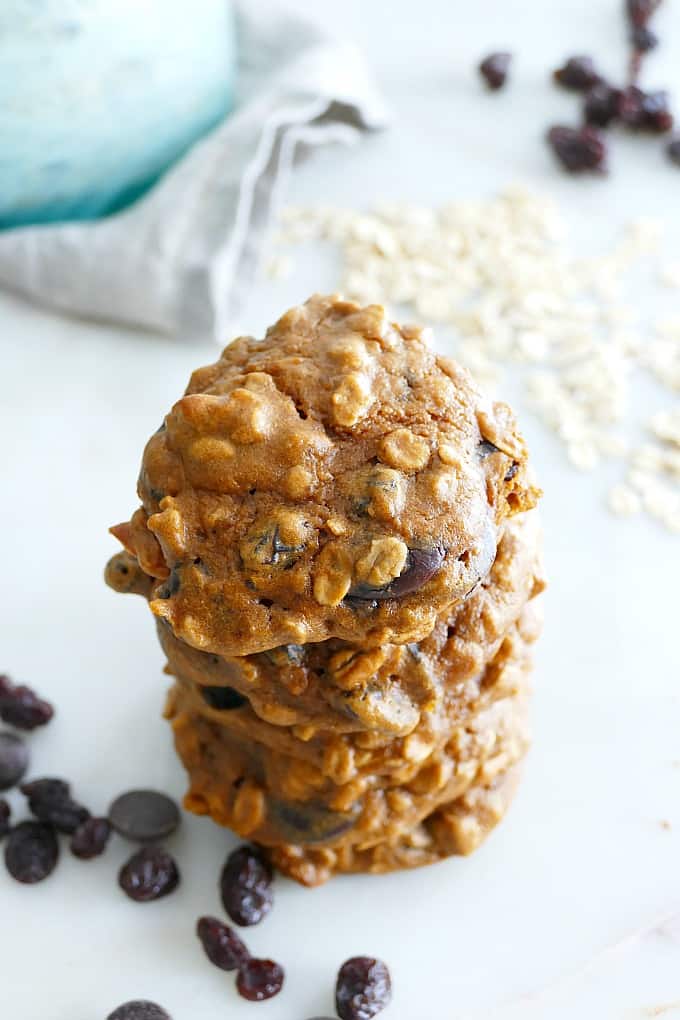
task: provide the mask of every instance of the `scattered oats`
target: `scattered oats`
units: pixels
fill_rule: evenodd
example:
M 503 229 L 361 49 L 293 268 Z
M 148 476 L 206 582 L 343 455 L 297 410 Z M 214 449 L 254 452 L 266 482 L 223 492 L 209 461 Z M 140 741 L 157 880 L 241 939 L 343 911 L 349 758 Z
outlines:
M 670 831 L 672 827 L 670 822 L 669 821 L 664 819 L 659 822 L 661 828 L 667 831 Z
M 365 211 L 320 206 L 289 208 L 283 212 L 278 240 L 283 246 L 314 240 L 328 241 L 341 248 L 343 292 L 360 301 L 404 306 L 399 312 L 441 326 L 459 360 L 487 387 L 497 387 L 507 369 L 514 365 L 533 411 L 562 443 L 568 461 L 581 471 L 594 471 L 605 461 L 625 458 L 628 480 L 609 490 L 608 505 L 619 517 L 636 513 L 642 507 L 671 531 L 680 531 L 680 408 L 656 414 L 649 425 L 657 443 L 636 443 L 631 453 L 621 431 L 633 404 L 630 391 L 644 373 L 672 392 L 680 393 L 680 315 L 670 315 L 654 323 L 639 324 L 628 273 L 638 279 L 641 265 L 659 257 L 664 221 L 647 217 L 631 223 L 611 250 L 594 258 L 577 255 L 566 242 L 568 223 L 554 202 L 516 185 L 491 199 L 456 201 L 436 207 L 390 201 Z M 660 282 L 680 289 L 680 261 L 655 267 Z
M 273 280 L 286 280 L 290 275 L 293 268 L 293 260 L 289 256 L 283 255 L 277 255 L 270 258 L 266 264 L 265 271 L 268 277 Z
M 608 504 L 611 511 L 618 516 L 632 516 L 638 514 L 641 509 L 641 502 L 639 496 L 631 487 L 621 484 L 610 489 L 608 499 Z

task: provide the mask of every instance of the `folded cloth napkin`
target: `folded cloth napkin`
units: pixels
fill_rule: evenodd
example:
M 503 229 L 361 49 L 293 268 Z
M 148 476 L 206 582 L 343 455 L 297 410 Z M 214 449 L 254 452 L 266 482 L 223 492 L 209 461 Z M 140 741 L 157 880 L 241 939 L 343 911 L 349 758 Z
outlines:
M 0 233 L 0 283 L 42 303 L 83 317 L 126 322 L 193 339 L 212 335 L 221 340 L 254 274 L 271 214 L 296 156 L 303 149 L 330 142 L 351 142 L 364 130 L 381 128 L 387 121 L 386 110 L 357 50 L 316 25 L 261 0 L 243 0 L 237 7 L 239 59 L 238 100 L 236 111 L 188 152 L 145 197 L 123 212 L 100 221 L 21 228 Z

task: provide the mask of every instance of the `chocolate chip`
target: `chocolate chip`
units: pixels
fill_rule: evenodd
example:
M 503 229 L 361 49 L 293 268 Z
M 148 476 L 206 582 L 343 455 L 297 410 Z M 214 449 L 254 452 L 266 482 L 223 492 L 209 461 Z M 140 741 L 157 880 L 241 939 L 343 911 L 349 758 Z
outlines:
M 119 885 L 129 898 L 137 902 L 148 902 L 157 900 L 170 894 L 176 889 L 180 881 L 180 874 L 175 861 L 169 853 L 160 847 L 144 847 L 132 856 L 121 869 L 119 873 Z
M 273 961 L 266 959 L 249 958 L 240 967 L 237 979 L 237 990 L 242 997 L 250 1001 L 263 1001 L 273 997 L 280 992 L 284 982 L 284 972 L 282 967 Z
M 134 1000 L 126 1003 L 120 1006 L 109 1015 L 107 1020 L 171 1020 L 170 1015 L 160 1006 L 152 1002 L 145 1000 Z
M 16 785 L 26 772 L 29 762 L 29 752 L 26 743 L 17 735 L 3 730 L 0 734 L 0 790 L 6 790 Z
M 221 711 L 231 710 L 239 708 L 248 703 L 248 699 L 233 688 L 229 687 L 201 685 L 200 692 L 204 700 L 211 708 Z
M 338 836 L 352 828 L 356 820 L 353 815 L 332 811 L 320 804 L 313 802 L 294 802 L 270 801 L 270 812 L 286 842 L 311 844 L 322 843 Z
M 239 926 L 250 926 L 259 923 L 270 911 L 273 904 L 272 871 L 270 865 L 259 850 L 252 846 L 244 845 L 233 851 L 227 859 L 220 877 L 220 888 L 222 901 L 229 917 Z
M 52 705 L 42 699 L 30 688 L 23 685 L 15 686 L 7 675 L 0 675 L 0 718 L 5 722 L 20 729 L 30 730 L 46 724 L 52 719 L 54 712 Z
M 430 548 L 416 549 L 410 549 L 405 566 L 401 574 L 384 587 L 378 588 L 363 584 L 357 585 L 351 589 L 345 601 L 351 604 L 351 600 L 368 601 L 377 601 L 402 598 L 417 591 L 430 581 L 441 567 L 445 559 L 445 552 L 441 547 L 435 546 Z
M 345 962 L 339 972 L 336 987 L 336 1010 L 341 1020 L 370 1020 L 385 1008 L 391 1000 L 391 981 L 388 968 L 381 960 L 365 957 L 355 957 Z
M 81 824 L 71 838 L 70 846 L 72 854 L 81 860 L 88 860 L 99 856 L 104 852 L 111 834 L 111 826 L 108 818 L 90 818 Z
M 33 815 L 41 821 L 54 826 L 60 833 L 73 834 L 79 826 L 90 817 L 89 811 L 71 798 L 70 785 L 63 780 L 52 778 L 43 778 L 20 786 L 21 791 L 28 799 L 29 807 Z
M 54 828 L 50 825 L 40 822 L 27 821 L 20 824 L 11 831 L 5 847 L 5 863 L 8 871 L 15 880 L 24 884 L 34 884 L 42 881 L 50 875 L 58 862 L 59 848 Z
M 501 89 L 506 83 L 512 59 L 512 55 L 508 52 L 497 52 L 491 54 L 482 61 L 479 66 L 479 70 L 490 89 L 495 91 Z
M 143 789 L 126 792 L 115 799 L 109 809 L 108 816 L 112 826 L 121 836 L 134 842 L 146 843 L 165 839 L 176 830 L 180 822 L 180 814 L 176 803 L 165 794 L 157 791 Z
M 215 918 L 206 916 L 199 919 L 197 923 L 197 933 L 208 959 L 216 966 L 225 971 L 237 970 L 249 957 L 249 953 L 245 945 L 232 929 Z

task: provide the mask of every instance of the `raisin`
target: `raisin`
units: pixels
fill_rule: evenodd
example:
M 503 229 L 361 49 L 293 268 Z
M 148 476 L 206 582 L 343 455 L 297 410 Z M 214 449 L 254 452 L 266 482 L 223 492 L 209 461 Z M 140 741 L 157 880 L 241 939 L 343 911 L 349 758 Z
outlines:
M 29 807 L 33 815 L 41 821 L 52 825 L 61 833 L 72 834 L 85 821 L 90 817 L 89 811 L 71 798 L 69 784 L 59 779 L 46 778 L 33 781 L 20 787 L 21 791 L 28 799 Z
M 150 902 L 168 895 L 176 889 L 180 881 L 180 874 L 174 859 L 162 847 L 146 847 L 135 853 L 121 869 L 119 873 L 119 885 L 129 898 L 137 902 Z
M 244 944 L 232 929 L 215 918 L 206 916 L 199 919 L 197 923 L 197 933 L 208 959 L 216 966 L 226 971 L 237 970 L 249 957 L 249 952 Z
M 250 926 L 259 923 L 270 911 L 273 904 L 272 869 L 260 851 L 251 846 L 245 845 L 233 851 L 227 859 L 220 877 L 220 889 L 223 904 L 228 915 L 239 926 Z
M 200 688 L 200 692 L 204 700 L 211 708 L 221 711 L 233 710 L 241 707 L 248 703 L 248 699 L 237 691 L 231 687 L 213 686 L 202 686 Z
M 630 41 L 635 50 L 640 53 L 646 53 L 652 50 L 658 46 L 659 40 L 658 36 L 650 29 L 646 26 L 637 26 L 632 29 Z
M 506 473 L 504 477 L 504 481 L 508 482 L 512 480 L 516 475 L 519 469 L 519 463 L 514 461 Z
M 339 972 L 336 987 L 336 1010 L 341 1020 L 370 1020 L 386 1007 L 391 999 L 391 981 L 388 968 L 381 960 L 365 957 L 355 957 L 345 962 Z
M 352 600 L 367 601 L 394 599 L 398 599 L 417 591 L 430 581 L 441 567 L 445 558 L 445 552 L 439 545 L 424 549 L 409 549 L 408 557 L 404 569 L 400 575 L 383 588 L 377 588 L 362 584 L 353 587 L 345 601 L 351 604 Z
M 93 817 L 83 822 L 76 830 L 71 839 L 70 846 L 72 854 L 81 860 L 88 860 L 99 856 L 104 852 L 111 834 L 111 826 L 108 818 L 97 818 Z
M 107 1020 L 171 1020 L 170 1015 L 160 1006 L 152 1002 L 145 1000 L 135 1000 L 123 1004 L 108 1016 Z
M 16 785 L 24 775 L 29 765 L 29 753 L 26 743 L 17 735 L 3 730 L 0 734 L 0 790 L 6 790 Z
M 571 173 L 579 173 L 589 171 L 603 172 L 606 168 L 607 148 L 604 138 L 594 127 L 589 125 L 580 129 L 574 129 L 562 126 L 555 126 L 548 132 L 548 141 L 555 154 L 565 169 Z
M 10 806 L 6 799 L 0 797 L 0 839 L 2 839 L 10 832 L 11 826 L 10 822 L 11 810 Z
M 680 166 L 680 138 L 674 138 L 669 144 L 667 148 L 667 153 L 672 162 L 679 166 Z
M 584 120 L 589 124 L 601 127 L 606 127 L 618 117 L 619 105 L 621 98 L 621 91 L 602 81 L 587 92 L 584 102 Z
M 27 821 L 20 824 L 11 831 L 5 847 L 5 861 L 8 872 L 16 881 L 26 884 L 32 884 L 42 881 L 50 875 L 58 862 L 59 848 L 54 828 L 50 825 L 42 822 Z
M 594 65 L 592 58 L 585 56 L 575 56 L 567 60 L 564 66 L 555 71 L 553 76 L 556 82 L 565 88 L 574 91 L 587 91 L 602 80 Z
M 242 964 L 239 970 L 237 980 L 237 988 L 240 995 L 250 1001 L 263 1001 L 276 995 L 281 991 L 284 981 L 284 972 L 281 966 L 273 961 L 266 959 L 250 958 Z
M 477 448 L 478 456 L 483 459 L 495 453 L 501 452 L 497 446 L 488 440 L 482 439 L 479 443 Z
M 7 723 L 20 729 L 31 730 L 48 723 L 54 715 L 54 709 L 48 702 L 43 700 L 30 688 L 23 685 L 15 686 L 7 675 L 0 675 L 0 718 Z
M 496 91 L 502 88 L 506 83 L 512 59 L 512 55 L 507 52 L 499 52 L 488 55 L 479 65 L 479 70 L 490 89 Z
M 633 26 L 642 27 L 646 25 L 660 5 L 661 0 L 626 0 L 626 8 L 629 20 Z
M 109 808 L 108 817 L 112 826 L 121 836 L 134 842 L 156 842 L 164 839 L 174 833 L 180 822 L 180 814 L 176 802 L 163 793 L 153 790 L 131 790 L 116 798 Z
M 624 125 L 632 130 L 647 131 L 653 133 L 664 133 L 672 129 L 674 119 L 670 110 L 668 93 L 664 91 L 659 91 L 647 93 L 635 86 L 630 86 L 622 92 L 619 102 L 618 113 L 619 118 Z
M 270 801 L 270 811 L 286 841 L 294 844 L 303 843 L 307 844 L 322 843 L 338 836 L 352 828 L 356 820 L 353 815 L 331 811 L 323 805 L 312 802 L 300 802 L 294 803 L 279 801 Z

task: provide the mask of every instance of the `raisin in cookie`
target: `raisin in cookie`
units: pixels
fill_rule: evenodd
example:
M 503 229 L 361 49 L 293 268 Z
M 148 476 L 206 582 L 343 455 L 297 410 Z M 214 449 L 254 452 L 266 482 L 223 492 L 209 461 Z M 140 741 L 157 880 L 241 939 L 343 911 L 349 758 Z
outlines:
M 138 489 L 142 504 L 129 523 L 111 529 L 153 580 L 150 607 L 186 645 L 223 656 L 243 656 L 279 647 L 338 638 L 368 647 L 413 642 L 428 636 L 440 615 L 465 600 L 492 567 L 504 519 L 535 504 L 538 494 L 528 475 L 526 448 L 507 405 L 485 402 L 464 370 L 430 350 L 423 331 L 390 323 L 382 306 L 362 307 L 335 297 L 316 297 L 284 314 L 261 341 L 241 337 L 226 348 L 219 361 L 194 373 L 188 388 L 146 447 Z

